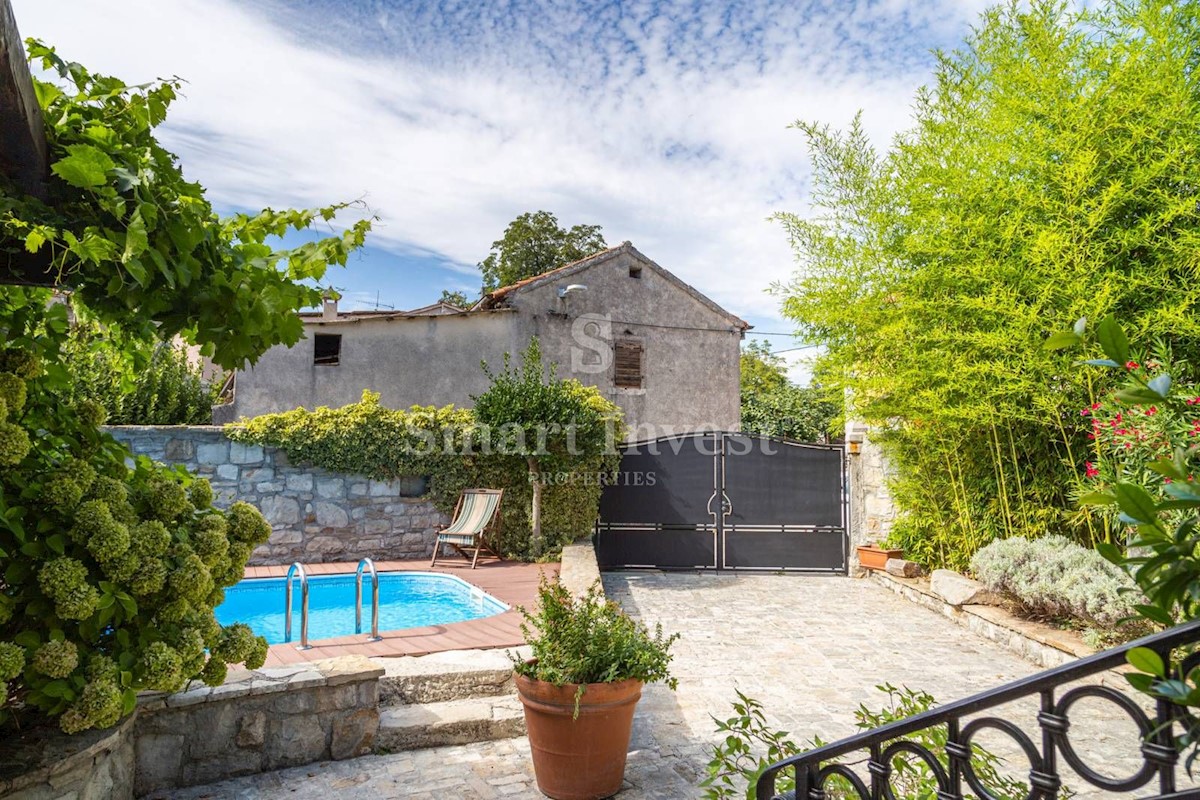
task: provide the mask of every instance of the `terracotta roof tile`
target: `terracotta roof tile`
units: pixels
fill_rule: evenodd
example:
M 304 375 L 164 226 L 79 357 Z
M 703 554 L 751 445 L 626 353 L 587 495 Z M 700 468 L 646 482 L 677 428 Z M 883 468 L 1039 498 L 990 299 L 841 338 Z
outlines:
M 625 242 L 620 245 L 606 249 L 548 271 L 497 289 L 485 295 L 484 300 L 490 299 L 494 301 L 501 299 L 512 292 L 540 280 L 556 274 L 598 257 L 610 254 L 627 246 L 629 242 Z

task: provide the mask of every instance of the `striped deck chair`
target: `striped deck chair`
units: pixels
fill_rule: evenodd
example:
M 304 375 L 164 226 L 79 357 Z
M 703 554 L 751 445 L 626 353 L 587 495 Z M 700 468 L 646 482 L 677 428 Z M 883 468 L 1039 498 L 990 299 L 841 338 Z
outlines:
M 487 535 L 499 532 L 500 526 L 499 508 L 503 490 L 477 488 L 464 490 L 460 497 L 451 523 L 439 531 L 436 539 L 431 567 L 436 566 L 444 545 L 449 545 L 457 553 L 471 562 L 471 569 L 475 568 L 481 553 L 486 553 L 487 557 L 502 560 L 500 556 L 487 542 Z

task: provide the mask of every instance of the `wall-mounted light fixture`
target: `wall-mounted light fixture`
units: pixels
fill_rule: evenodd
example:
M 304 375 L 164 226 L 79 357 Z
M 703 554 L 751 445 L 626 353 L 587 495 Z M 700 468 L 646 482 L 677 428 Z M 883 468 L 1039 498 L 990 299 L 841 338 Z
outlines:
M 547 312 L 553 316 L 567 317 L 567 300 L 569 295 L 587 290 L 588 286 L 579 284 L 572 284 L 564 287 L 560 287 L 557 291 L 557 295 L 559 299 L 559 309 Z

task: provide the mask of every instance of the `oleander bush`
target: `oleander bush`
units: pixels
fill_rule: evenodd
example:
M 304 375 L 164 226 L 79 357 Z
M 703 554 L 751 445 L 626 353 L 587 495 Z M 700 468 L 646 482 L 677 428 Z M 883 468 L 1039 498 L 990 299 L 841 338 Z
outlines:
M 1033 618 L 1073 620 L 1101 631 L 1117 631 L 1124 628 L 1129 635 L 1146 632 L 1145 627 L 1131 621 L 1138 616 L 1134 606 L 1144 601 L 1127 572 L 1107 560 L 1096 550 L 1081 546 L 1061 536 L 1050 535 L 1039 539 L 1012 538 L 993 542 L 977 552 L 971 562 L 975 575 L 989 588 L 1014 600 L 1020 612 Z
M 1200 403 L 1194 382 L 1180 379 L 1171 362 L 1135 360 L 1129 336 L 1112 315 L 1092 327 L 1085 318 L 1077 321 L 1071 330 L 1055 333 L 1043 345 L 1050 352 L 1084 345 L 1103 356 L 1086 359 L 1083 363 L 1117 376 L 1122 382 L 1112 398 L 1117 409 L 1090 408 L 1086 410 L 1103 413 L 1092 440 L 1097 463 L 1086 472 L 1093 485 L 1078 499 L 1081 504 L 1106 511 L 1119 527 L 1112 541 L 1099 543 L 1097 549 L 1105 558 L 1129 572 L 1144 599 L 1134 609 L 1149 624 L 1171 626 L 1200 619 L 1200 497 L 1195 478 L 1200 469 L 1200 420 L 1195 409 Z M 1200 668 L 1182 669 L 1194 647 L 1167 652 L 1139 646 L 1127 652 L 1127 661 L 1136 671 L 1124 673 L 1132 687 L 1172 706 L 1177 723 L 1169 732 L 1177 752 L 1187 753 L 1186 766 L 1190 774 L 1200 754 Z

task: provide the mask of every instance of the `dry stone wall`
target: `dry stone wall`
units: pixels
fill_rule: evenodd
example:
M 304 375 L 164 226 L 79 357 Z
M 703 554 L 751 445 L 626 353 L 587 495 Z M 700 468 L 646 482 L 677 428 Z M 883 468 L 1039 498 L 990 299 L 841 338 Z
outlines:
M 212 482 L 218 506 L 225 507 L 239 499 L 257 506 L 272 525 L 271 539 L 252 553 L 250 565 L 352 561 L 368 555 L 377 560 L 427 558 L 432 554 L 436 525 L 449 522 L 424 496 L 424 479 L 417 478 L 382 481 L 290 464 L 281 450 L 231 442 L 218 426 L 116 426 L 106 429 L 134 452 L 170 465 L 181 464 Z
M 224 685 L 213 688 L 201 685 L 173 695 L 149 692 L 140 694 L 136 711 L 113 728 L 67 736 L 52 726 L 37 727 L 0 743 L 0 798 L 7 800 L 121 800 L 170 798 L 177 788 L 315 762 L 351 758 L 371 753 L 379 725 L 379 680 L 385 670 L 361 655 L 251 671 L 233 670 Z
M 107 730 L 91 730 L 72 736 L 59 733 L 57 728 L 44 726 L 12 735 L 10 739 L 0 742 L 0 798 L 7 800 L 129 800 L 134 797 L 134 721 L 132 717 Z
M 371 753 L 379 722 L 379 678 L 385 671 L 360 655 L 287 667 L 268 668 L 232 676 L 224 685 L 214 688 L 202 686 L 175 695 L 140 698 L 135 733 L 135 794 L 139 797 L 169 797 L 171 789 L 321 761 L 346 759 Z

